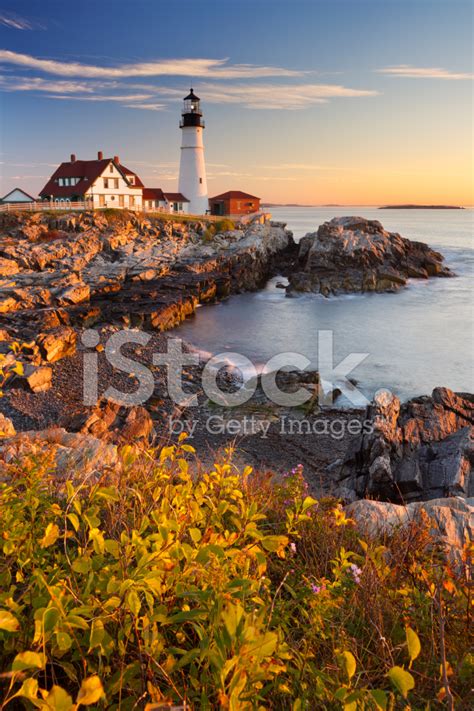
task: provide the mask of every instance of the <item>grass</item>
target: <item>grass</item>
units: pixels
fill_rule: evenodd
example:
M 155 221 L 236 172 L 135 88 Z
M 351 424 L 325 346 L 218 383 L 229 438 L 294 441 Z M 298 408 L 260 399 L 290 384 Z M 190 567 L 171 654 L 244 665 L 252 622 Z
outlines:
M 76 709 L 78 705 L 112 709 L 154 708 L 153 704 L 174 703 L 201 710 L 400 709 L 468 708 L 474 657 L 469 652 L 470 592 L 465 571 L 452 569 L 428 535 L 428 524 L 397 531 L 387 540 L 363 540 L 335 500 L 316 501 L 308 496 L 300 465 L 278 482 L 269 475 L 254 475 L 249 468 L 240 473 L 232 464 L 232 451 L 209 471 L 195 466 L 193 450 L 183 437 L 178 446 L 155 450 L 121 449 L 121 465 L 112 470 L 104 466 L 96 478 L 57 486 L 53 452 L 28 452 L 4 465 L 0 487 L 0 708 Z

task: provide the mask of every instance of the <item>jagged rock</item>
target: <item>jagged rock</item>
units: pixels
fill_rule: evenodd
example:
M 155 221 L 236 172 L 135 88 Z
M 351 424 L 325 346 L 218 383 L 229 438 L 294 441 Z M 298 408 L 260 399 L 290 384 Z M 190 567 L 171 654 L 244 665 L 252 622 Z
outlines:
M 436 388 L 431 397 L 419 397 L 401 405 L 399 399 L 387 391 L 379 392 L 365 414 L 372 425 L 372 432 L 361 435 L 347 454 L 338 476 L 338 485 L 346 491 L 353 490 L 358 497 L 369 496 L 395 501 L 422 500 L 457 495 L 466 497 L 474 495 L 473 465 L 474 461 L 473 429 L 474 415 L 474 396 L 454 393 L 446 388 Z
M 19 269 L 19 264 L 14 260 L 0 257 L 0 276 L 7 276 L 12 275 L 17 273 Z
M 45 366 L 36 367 L 30 364 L 23 365 L 23 375 L 16 376 L 12 387 L 22 387 L 30 390 L 33 392 L 43 392 L 49 390 L 52 384 L 52 368 Z
M 55 329 L 49 332 L 40 334 L 37 341 L 42 357 L 49 362 L 54 362 L 60 359 L 73 354 L 76 350 L 77 335 L 74 330 L 70 327 L 63 326 Z
M 252 225 L 216 237 L 215 241 L 203 244 L 204 221 L 186 222 L 179 225 L 158 217 L 145 219 L 124 211 L 114 219 L 98 212 L 58 216 L 23 213 L 0 214 L 0 226 L 7 234 L 0 237 L 0 248 L 2 255 L 17 262 L 20 269 L 14 284 L 7 282 L 0 286 L 0 312 L 9 313 L 11 322 L 30 329 L 39 321 L 37 314 L 47 317 L 56 306 L 62 306 L 69 318 L 60 322 L 81 325 L 89 322 L 87 312 L 93 308 L 95 316 L 111 323 L 139 325 L 164 330 L 175 326 L 192 313 L 198 304 L 224 297 L 231 293 L 258 288 L 269 277 L 286 254 L 295 254 L 296 250 L 291 234 L 279 223 Z
M 52 472 L 58 480 L 70 479 L 82 481 L 87 477 L 97 473 L 102 474 L 108 467 L 116 473 L 120 472 L 120 461 L 116 446 L 105 442 L 90 435 L 81 433 L 69 433 L 62 428 L 52 428 L 38 432 L 30 431 L 17 434 L 2 441 L 0 445 L 0 467 L 3 479 L 8 476 L 8 465 L 16 460 L 20 456 L 31 455 L 36 457 L 42 454 L 54 455 L 52 467 L 48 464 L 48 469 L 52 468 Z
M 359 217 L 338 217 L 320 226 L 317 232 L 307 234 L 300 242 L 298 259 L 293 272 L 289 275 L 288 295 L 298 291 L 320 293 L 326 296 L 339 292 L 396 291 L 407 283 L 408 278 L 427 278 L 431 276 L 452 276 L 451 271 L 442 264 L 444 258 L 424 243 L 411 241 L 397 234 L 386 231 L 380 222 Z
M 0 438 L 10 437 L 16 434 L 15 428 L 11 420 L 4 415 L 4 414 L 0 412 Z
M 120 405 L 109 400 L 103 399 L 93 408 L 92 412 L 79 414 L 71 419 L 67 424 L 68 429 L 90 434 L 106 441 L 118 443 L 123 442 L 133 443 L 141 439 L 148 440 L 154 433 L 153 421 L 147 410 L 140 406 L 128 406 Z
M 18 303 L 15 299 L 10 296 L 6 296 L 2 298 L 1 292 L 0 294 L 0 313 L 8 313 L 17 309 Z
M 472 539 L 472 533 L 474 521 L 474 498 L 463 499 L 459 497 L 434 499 L 426 502 L 416 502 L 405 505 L 397 505 L 392 503 L 369 500 L 359 500 L 348 505 L 345 510 L 348 515 L 356 521 L 357 526 L 362 533 L 371 537 L 382 534 L 389 534 L 396 529 L 405 527 L 414 522 L 423 525 L 428 521 L 429 530 L 434 539 L 442 544 L 449 556 L 455 560 L 460 561 L 463 549 Z
M 61 294 L 57 296 L 58 303 L 61 305 L 76 304 L 89 301 L 90 295 L 90 286 L 82 282 L 79 282 L 66 288 Z

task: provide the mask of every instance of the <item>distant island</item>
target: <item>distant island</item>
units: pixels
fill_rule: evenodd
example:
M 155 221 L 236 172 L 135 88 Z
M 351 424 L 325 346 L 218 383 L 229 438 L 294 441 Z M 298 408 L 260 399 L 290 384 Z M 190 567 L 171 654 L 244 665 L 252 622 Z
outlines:
M 444 205 L 428 205 L 406 204 L 402 204 L 398 205 L 388 205 L 379 207 L 378 209 L 428 209 L 439 210 L 443 209 L 448 210 L 461 210 L 466 208 L 460 206 Z

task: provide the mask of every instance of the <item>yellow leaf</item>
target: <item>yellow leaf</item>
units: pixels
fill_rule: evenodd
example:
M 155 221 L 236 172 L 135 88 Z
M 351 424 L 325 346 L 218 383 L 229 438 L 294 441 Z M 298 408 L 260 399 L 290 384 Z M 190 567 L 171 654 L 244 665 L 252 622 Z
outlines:
M 5 630 L 9 632 L 16 632 L 19 628 L 19 623 L 15 616 L 11 612 L 4 610 L 0 610 L 0 629 Z
M 46 658 L 44 654 L 30 651 L 25 651 L 25 652 L 17 654 L 12 664 L 12 671 L 22 671 L 28 669 L 43 669 L 46 663 Z
M 343 651 L 340 655 L 340 661 L 348 677 L 349 682 L 354 675 L 356 670 L 356 661 L 354 655 L 349 651 Z
M 395 666 L 387 673 L 392 683 L 404 698 L 407 698 L 408 692 L 415 687 L 415 682 L 413 676 L 408 672 L 401 667 Z
M 418 636 L 415 631 L 410 628 L 411 627 L 406 627 L 406 637 L 409 655 L 411 661 L 414 661 L 418 656 L 421 650 L 421 645 Z
M 43 537 L 40 542 L 40 546 L 43 548 L 46 548 L 54 544 L 58 538 L 60 534 L 59 527 L 55 524 L 50 523 L 46 528 L 45 533 Z
M 81 685 L 76 701 L 78 705 L 86 705 L 95 703 L 100 700 L 104 693 L 102 683 L 98 676 L 93 676 L 84 680 Z

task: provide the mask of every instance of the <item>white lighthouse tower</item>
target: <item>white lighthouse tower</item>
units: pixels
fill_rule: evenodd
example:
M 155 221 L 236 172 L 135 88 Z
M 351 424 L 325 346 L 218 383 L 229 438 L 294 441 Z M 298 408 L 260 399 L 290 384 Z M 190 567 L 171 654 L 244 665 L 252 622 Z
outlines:
M 203 130 L 205 126 L 200 107 L 200 99 L 196 96 L 191 88 L 190 92 L 184 99 L 184 104 L 180 126 L 182 130 L 182 139 L 179 178 L 179 191 L 190 201 L 189 210 L 190 214 L 203 215 L 208 209 L 208 198 L 203 139 Z

